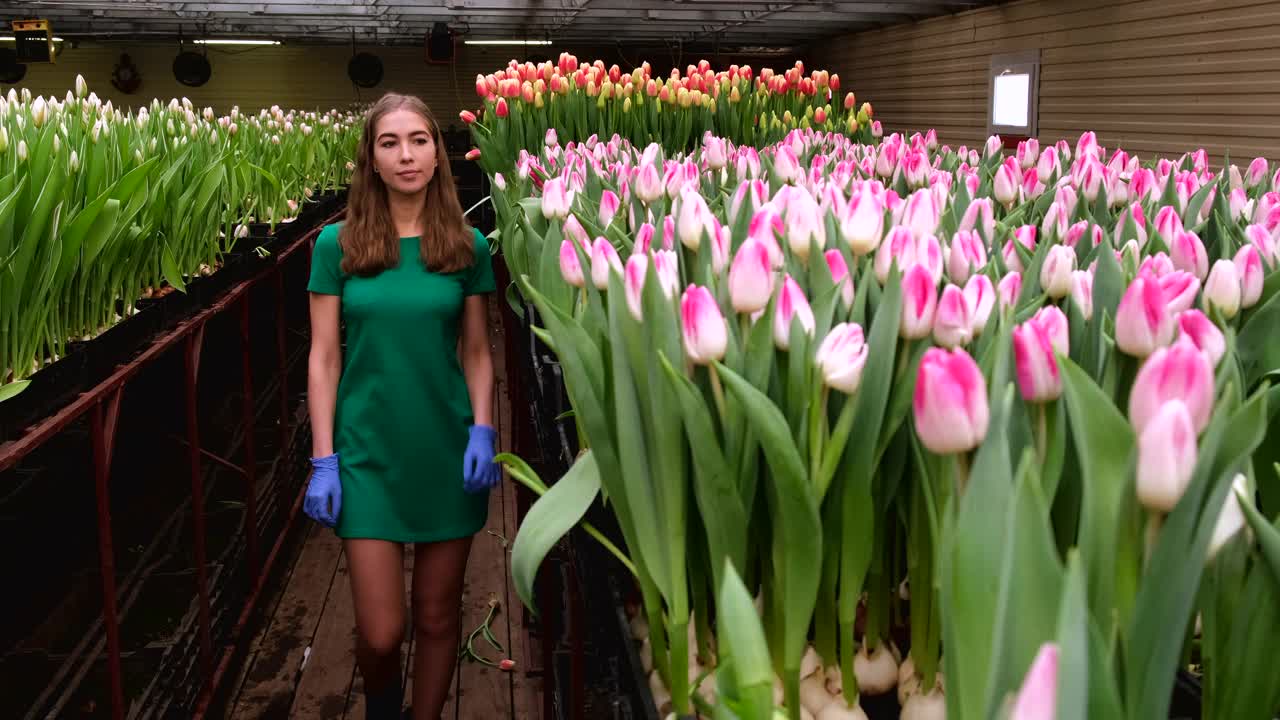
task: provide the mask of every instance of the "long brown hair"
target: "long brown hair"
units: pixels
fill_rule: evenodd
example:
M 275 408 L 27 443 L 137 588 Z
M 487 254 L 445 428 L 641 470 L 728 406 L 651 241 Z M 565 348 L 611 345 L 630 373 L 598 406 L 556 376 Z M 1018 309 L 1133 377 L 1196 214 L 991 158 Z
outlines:
M 400 259 L 400 239 L 390 215 L 387 186 L 372 167 L 378 120 L 392 111 L 406 109 L 419 114 L 426 122 L 436 149 L 437 166 L 427 188 L 422 218 L 423 231 L 420 242 L 420 257 L 427 269 L 442 273 L 457 272 L 475 263 L 474 234 L 462 211 L 440 127 L 426 104 L 417 97 L 387 92 L 366 113 L 362 137 L 358 148 L 354 174 L 348 196 L 348 213 L 338 238 L 344 254 L 340 269 L 345 273 L 368 277 L 399 265 Z

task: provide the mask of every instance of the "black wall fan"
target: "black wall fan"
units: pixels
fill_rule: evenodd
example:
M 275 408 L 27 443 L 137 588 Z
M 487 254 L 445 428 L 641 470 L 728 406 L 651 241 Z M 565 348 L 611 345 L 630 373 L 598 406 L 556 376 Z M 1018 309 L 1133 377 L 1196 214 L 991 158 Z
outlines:
M 176 79 L 182 84 L 193 87 L 199 87 L 208 82 L 211 76 L 211 66 L 206 56 L 200 53 L 183 50 L 173 60 L 173 72 Z
M 384 72 L 382 61 L 375 55 L 365 52 L 360 52 L 353 55 L 349 61 L 347 70 L 350 80 L 359 87 L 370 88 L 377 86 L 382 80 Z

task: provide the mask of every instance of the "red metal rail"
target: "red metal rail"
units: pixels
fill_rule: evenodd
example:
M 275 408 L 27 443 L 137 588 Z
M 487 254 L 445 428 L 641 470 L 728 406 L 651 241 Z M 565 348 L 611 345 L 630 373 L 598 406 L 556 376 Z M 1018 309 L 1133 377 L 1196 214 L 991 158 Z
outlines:
M 198 592 L 198 621 L 200 661 L 205 680 L 199 694 L 198 718 L 203 716 L 215 688 L 225 673 L 233 648 L 229 645 L 220 658 L 215 658 L 211 635 L 210 598 L 207 575 L 203 476 L 196 401 L 200 352 L 207 321 L 235 307 L 239 309 L 244 386 L 246 529 L 251 578 L 249 595 L 231 636 L 238 639 L 259 597 L 265 574 L 269 572 L 301 503 L 302 493 L 292 502 L 284 528 L 264 562 L 260 564 L 257 531 L 256 474 L 253 425 L 254 403 L 250 365 L 249 325 L 251 289 L 269 277 L 274 284 L 281 421 L 281 454 L 288 451 L 290 435 L 285 345 L 285 303 L 282 267 L 294 253 L 309 247 L 323 225 L 342 217 L 340 211 L 285 247 L 255 275 L 229 288 L 223 297 L 159 336 L 135 358 L 117 367 L 111 375 L 60 410 L 28 428 L 22 437 L 0 444 L 0 472 L 8 470 L 83 415 L 90 413 L 98 528 L 100 566 L 103 588 L 103 622 L 107 639 L 112 720 L 122 720 L 126 710 L 122 680 L 120 630 L 117 614 L 114 546 L 110 512 L 109 477 L 121 396 L 128 380 L 164 354 L 184 342 L 187 447 L 190 461 L 194 542 Z

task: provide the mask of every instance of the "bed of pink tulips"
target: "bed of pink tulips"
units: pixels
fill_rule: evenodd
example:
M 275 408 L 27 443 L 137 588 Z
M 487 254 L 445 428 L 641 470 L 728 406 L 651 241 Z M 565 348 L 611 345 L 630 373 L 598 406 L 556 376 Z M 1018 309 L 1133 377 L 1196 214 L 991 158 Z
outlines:
M 559 355 L 584 452 L 568 475 L 547 490 L 517 458 L 503 456 L 514 475 L 544 493 L 515 542 L 513 568 L 524 599 L 532 605 L 531 575 L 551 545 L 602 491 L 617 516 L 646 606 L 636 631 L 660 710 L 719 718 L 861 718 L 873 699 L 896 691 L 903 718 L 1167 718 L 1177 670 L 1191 668 L 1202 679 L 1204 718 L 1271 718 L 1280 707 L 1280 689 L 1266 661 L 1280 629 L 1280 444 L 1273 421 L 1280 399 L 1270 382 L 1280 368 L 1280 170 L 1263 159 L 1215 173 L 1203 152 L 1149 161 L 1100 146 L 1092 133 L 1042 148 L 1032 139 L 1006 155 L 996 137 L 981 148 L 941 148 L 933 132 L 862 145 L 839 133 L 798 130 L 759 150 L 707 134 L 689 155 L 633 145 L 619 136 L 561 144 L 550 131 L 538 153 L 520 152 L 513 173 L 493 177 L 501 243 L 514 278 L 511 301 L 529 300 L 538 332 Z

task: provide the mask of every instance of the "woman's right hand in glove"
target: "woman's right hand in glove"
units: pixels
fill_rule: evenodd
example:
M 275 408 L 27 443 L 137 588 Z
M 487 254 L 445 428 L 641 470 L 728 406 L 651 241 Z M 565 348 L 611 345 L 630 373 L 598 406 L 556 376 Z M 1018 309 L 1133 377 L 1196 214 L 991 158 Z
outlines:
M 303 510 L 308 516 L 327 527 L 335 528 L 340 511 L 342 490 L 339 475 L 338 455 L 335 453 L 328 456 L 310 459 L 314 469 L 305 495 Z

